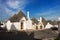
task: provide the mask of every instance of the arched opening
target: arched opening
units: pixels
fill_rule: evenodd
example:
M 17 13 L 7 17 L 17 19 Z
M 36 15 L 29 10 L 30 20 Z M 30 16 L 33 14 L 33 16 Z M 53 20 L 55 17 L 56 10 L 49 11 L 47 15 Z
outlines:
M 38 30 L 38 26 L 36 26 L 36 30 Z
M 40 26 L 40 29 L 42 29 L 42 26 Z
M 23 22 L 21 22 L 21 29 L 23 29 Z

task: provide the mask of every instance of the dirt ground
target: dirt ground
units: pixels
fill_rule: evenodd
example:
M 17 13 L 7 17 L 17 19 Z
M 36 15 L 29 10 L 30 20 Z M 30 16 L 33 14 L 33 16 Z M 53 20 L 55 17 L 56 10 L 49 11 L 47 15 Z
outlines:
M 34 36 L 32 32 L 29 36 L 26 32 L 22 31 L 20 32 L 0 32 L 0 40 L 34 40 L 33 36 Z

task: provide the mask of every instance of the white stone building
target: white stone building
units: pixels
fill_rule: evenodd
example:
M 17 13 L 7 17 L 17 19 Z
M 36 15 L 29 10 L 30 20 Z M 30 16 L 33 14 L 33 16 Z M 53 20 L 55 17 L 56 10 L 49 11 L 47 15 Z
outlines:
M 45 29 L 48 29 L 54 26 L 52 25 L 48 22 L 46 26 L 45 25 Z
M 52 27 L 58 28 L 58 21 L 51 21 L 47 22 L 47 23 L 45 27 L 45 29 L 54 28 Z
M 3 24 L 5 25 L 1 25 L 3 26 L 1 27 L 6 26 L 7 30 L 18 30 L 18 31 L 22 30 L 26 30 L 30 29 L 35 30 L 40 30 L 43 29 L 41 30 L 46 29 L 53 27 L 58 27 L 58 25 L 55 21 L 55 23 L 50 21 L 45 20 L 43 17 L 40 17 L 39 22 L 38 20 L 34 18 L 32 22 L 32 18 L 31 20 L 29 16 L 29 11 L 27 11 L 27 17 L 20 11 L 16 16 L 16 14 L 10 19 L 5 23 Z M 22 14 L 21 15 L 21 13 L 22 13 Z
M 27 13 L 27 19 L 24 17 L 23 17 L 18 21 L 20 22 L 11 22 L 9 19 L 6 24 L 7 30 L 25 30 L 30 29 L 34 29 L 32 23 L 32 22 L 29 16 L 29 10 Z

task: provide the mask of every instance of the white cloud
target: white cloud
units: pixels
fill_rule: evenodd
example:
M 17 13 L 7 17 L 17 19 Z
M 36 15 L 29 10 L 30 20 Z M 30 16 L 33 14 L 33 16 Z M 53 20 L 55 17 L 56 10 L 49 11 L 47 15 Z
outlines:
M 8 3 L 7 1 L 8 6 L 10 6 L 12 8 L 18 8 L 19 6 L 19 2 L 17 1 L 13 2 L 9 1 Z
M 10 7 L 14 9 L 20 9 L 18 8 L 23 9 L 24 8 L 27 2 L 24 0 L 18 0 L 10 1 L 11 0 L 7 1 L 7 5 Z
M 11 16 L 17 13 L 17 12 L 11 10 L 5 7 L 5 9 L 6 13 L 10 15 Z

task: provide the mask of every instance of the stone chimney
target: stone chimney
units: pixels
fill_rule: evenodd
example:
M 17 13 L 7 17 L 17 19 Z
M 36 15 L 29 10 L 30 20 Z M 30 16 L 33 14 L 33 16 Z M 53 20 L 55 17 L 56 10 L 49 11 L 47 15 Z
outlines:
M 40 22 L 42 22 L 42 17 L 40 17 Z
M 29 11 L 27 11 L 27 18 L 30 19 L 29 16 Z

